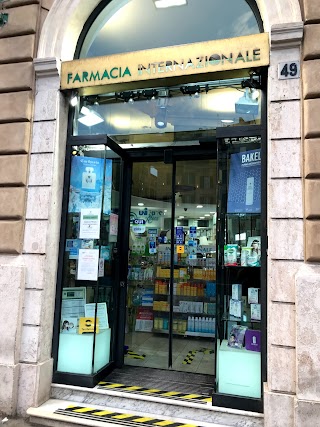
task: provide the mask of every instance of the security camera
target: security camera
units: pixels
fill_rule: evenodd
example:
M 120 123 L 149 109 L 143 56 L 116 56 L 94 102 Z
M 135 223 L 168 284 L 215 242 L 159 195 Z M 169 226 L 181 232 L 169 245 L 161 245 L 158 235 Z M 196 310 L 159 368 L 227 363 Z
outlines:
M 184 211 L 187 212 L 188 207 L 187 209 L 185 206 Z

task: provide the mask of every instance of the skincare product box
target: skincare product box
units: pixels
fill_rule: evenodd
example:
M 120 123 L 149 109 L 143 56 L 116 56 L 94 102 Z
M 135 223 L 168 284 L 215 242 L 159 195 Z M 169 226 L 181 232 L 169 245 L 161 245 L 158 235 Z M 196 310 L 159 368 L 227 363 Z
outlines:
M 242 298 L 242 285 L 240 284 L 232 284 L 232 299 L 235 300 L 239 300 L 239 302 Z
M 238 245 L 232 244 L 228 244 L 224 246 L 224 262 L 226 266 L 236 266 L 237 264 L 237 255 Z
M 258 304 L 259 300 L 259 289 L 257 288 L 248 288 L 248 303 L 251 304 Z
M 241 318 L 242 314 L 242 301 L 231 299 L 230 300 L 230 306 L 229 310 L 230 316 L 233 316 L 237 318 Z
M 261 352 L 261 331 L 247 329 L 245 335 L 245 348 L 250 351 Z
M 261 320 L 261 304 L 251 304 L 251 320 Z

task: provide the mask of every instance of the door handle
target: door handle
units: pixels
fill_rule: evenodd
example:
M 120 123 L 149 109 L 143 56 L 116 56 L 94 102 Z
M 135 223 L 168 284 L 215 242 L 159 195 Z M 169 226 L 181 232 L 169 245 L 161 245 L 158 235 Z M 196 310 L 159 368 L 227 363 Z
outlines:
M 126 286 L 126 282 L 124 281 L 120 281 L 120 286 L 121 288 L 125 288 Z

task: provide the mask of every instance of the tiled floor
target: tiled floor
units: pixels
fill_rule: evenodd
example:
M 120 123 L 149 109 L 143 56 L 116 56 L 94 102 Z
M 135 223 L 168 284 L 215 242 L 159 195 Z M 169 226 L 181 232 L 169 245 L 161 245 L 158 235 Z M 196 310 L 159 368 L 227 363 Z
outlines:
M 215 367 L 214 340 L 178 337 L 173 339 L 173 360 L 172 369 L 177 371 L 199 373 L 211 375 L 215 375 Z M 135 358 L 133 355 L 125 357 L 125 365 L 164 369 L 168 369 L 168 362 L 169 340 L 169 336 L 153 335 L 152 333 L 138 332 L 134 332 L 126 334 L 126 344 L 129 348 L 129 350 L 135 353 L 139 356 L 146 356 L 143 358 Z M 191 351 L 196 351 L 190 364 L 183 363 L 188 355 Z M 213 354 L 208 352 L 213 350 Z

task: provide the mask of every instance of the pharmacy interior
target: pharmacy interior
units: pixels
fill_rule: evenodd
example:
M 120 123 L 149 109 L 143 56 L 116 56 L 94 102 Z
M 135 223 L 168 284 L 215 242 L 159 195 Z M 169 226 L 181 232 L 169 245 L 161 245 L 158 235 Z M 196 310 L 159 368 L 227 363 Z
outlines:
M 256 40 L 267 40 L 248 2 L 243 1 L 239 11 L 251 14 L 251 26 L 243 29 L 242 52 L 230 54 L 228 62 L 213 54 L 205 59 L 208 68 L 227 64 L 231 72 L 216 74 L 210 69 L 200 72 L 194 61 L 171 61 L 165 65 L 138 61 L 138 77 L 125 86 L 105 86 L 110 79 L 130 79 L 133 74 L 133 64 L 102 71 L 81 71 L 71 63 L 65 75 L 67 88 L 74 98 L 67 148 L 60 257 L 57 290 L 54 343 L 54 382 L 91 387 L 109 383 L 113 371 L 120 368 L 139 381 L 144 372 L 152 372 L 153 377 L 165 371 L 167 380 L 176 383 L 176 373 L 188 374 L 191 395 L 205 389 L 207 401 L 214 405 L 262 411 L 262 386 L 265 376 L 266 339 L 265 178 L 266 152 L 265 69 L 251 66 L 262 58 Z M 108 32 L 108 6 L 99 13 L 100 32 L 92 25 L 81 40 L 78 58 L 88 58 L 115 53 L 99 51 Z M 153 74 L 160 71 L 169 74 L 160 84 Z M 197 2 L 188 1 L 189 19 Z M 195 43 L 188 58 L 198 58 Z M 167 20 L 172 10 L 166 8 L 162 19 Z M 205 41 L 219 37 L 206 34 Z M 169 78 L 172 71 L 178 72 L 174 79 Z M 244 60 L 232 62 L 233 55 Z M 152 14 L 159 12 L 153 3 Z M 167 393 L 180 392 L 168 388 Z

